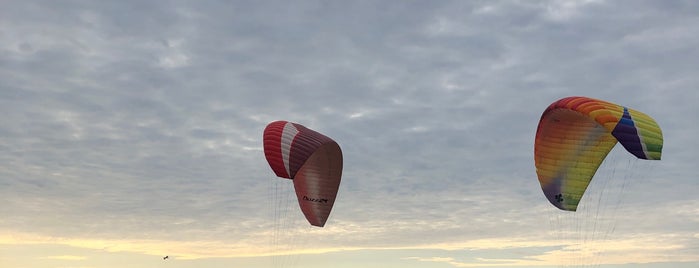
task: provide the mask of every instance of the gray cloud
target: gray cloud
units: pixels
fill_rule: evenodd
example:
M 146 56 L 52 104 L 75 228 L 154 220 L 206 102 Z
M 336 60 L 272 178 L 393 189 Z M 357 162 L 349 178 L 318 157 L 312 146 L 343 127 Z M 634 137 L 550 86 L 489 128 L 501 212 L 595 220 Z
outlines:
M 345 158 L 345 169 L 339 198 L 328 225 L 338 235 L 319 247 L 399 247 L 507 237 L 535 237 L 540 234 L 522 234 L 523 230 L 545 231 L 540 216 L 551 209 L 540 192 L 532 159 L 536 123 L 547 105 L 563 96 L 580 95 L 610 100 L 648 113 L 658 121 L 665 134 L 664 161 L 638 164 L 654 167 L 645 179 L 629 184 L 624 196 L 629 207 L 642 207 L 655 214 L 626 210 L 619 220 L 644 221 L 633 231 L 690 235 L 698 214 L 688 205 L 697 203 L 693 146 L 699 130 L 690 123 L 698 114 L 695 74 L 699 37 L 694 3 L 688 2 L 475 2 L 370 2 L 336 3 L 305 1 L 301 3 L 236 1 L 229 3 L 174 1 L 167 4 L 132 1 L 105 3 L 70 1 L 63 3 L 12 2 L 0 12 L 0 76 L 0 200 L 9 205 L 0 208 L 0 229 L 60 236 L 231 241 L 255 239 L 254 235 L 268 231 L 273 174 L 264 161 L 260 136 L 265 125 L 272 120 L 295 121 L 333 137 L 341 144 Z M 693 240 L 685 242 L 689 253 L 697 251 Z

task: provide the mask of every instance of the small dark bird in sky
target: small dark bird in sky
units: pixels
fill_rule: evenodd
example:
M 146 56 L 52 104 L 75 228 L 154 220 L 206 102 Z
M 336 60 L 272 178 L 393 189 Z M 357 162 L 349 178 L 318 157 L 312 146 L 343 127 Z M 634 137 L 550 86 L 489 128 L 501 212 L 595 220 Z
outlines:
M 163 256 L 163 260 L 169 259 L 169 256 L 165 256 L 164 258 Z

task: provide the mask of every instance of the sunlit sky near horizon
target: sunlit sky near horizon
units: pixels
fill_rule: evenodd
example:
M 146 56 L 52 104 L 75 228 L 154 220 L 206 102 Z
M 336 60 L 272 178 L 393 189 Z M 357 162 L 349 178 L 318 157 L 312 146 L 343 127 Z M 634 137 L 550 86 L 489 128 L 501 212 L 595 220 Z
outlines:
M 699 171 L 697 164 L 699 101 L 699 1 L 242 1 L 75 1 L 1 1 L 0 15 L 0 268 L 213 267 L 402 267 L 553 267 L 680 268 L 699 267 Z M 534 169 L 533 148 L 537 122 L 547 105 L 566 96 L 588 96 L 624 105 L 652 116 L 662 128 L 665 142 L 662 161 L 636 160 L 618 145 L 600 168 L 580 213 L 564 213 L 551 206 L 543 195 Z M 294 121 L 331 137 L 343 148 L 344 170 L 337 200 L 325 228 L 309 227 L 298 208 L 290 181 L 276 178 L 266 162 L 262 149 L 262 130 L 274 120 Z

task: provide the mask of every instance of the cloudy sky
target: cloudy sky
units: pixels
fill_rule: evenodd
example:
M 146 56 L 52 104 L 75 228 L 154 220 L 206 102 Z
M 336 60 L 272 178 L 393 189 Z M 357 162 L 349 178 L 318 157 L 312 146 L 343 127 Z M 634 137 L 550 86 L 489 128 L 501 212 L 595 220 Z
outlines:
M 206 267 L 538 267 L 568 265 L 605 267 L 683 268 L 699 266 L 699 173 L 697 166 L 699 99 L 699 3 L 694 1 L 380 1 L 82 1 L 9 1 L 1 1 L 0 19 L 0 266 L 17 268 Z M 599 98 L 640 110 L 654 117 L 664 131 L 663 161 L 638 161 L 618 146 L 600 168 L 579 213 L 564 213 L 549 204 L 541 192 L 534 167 L 533 145 L 537 122 L 547 105 L 563 97 L 577 95 Z M 275 119 L 297 122 L 334 138 L 344 150 L 344 171 L 338 199 L 325 228 L 309 227 L 298 208 L 290 181 L 276 178 L 263 157 L 261 137 L 265 125 Z

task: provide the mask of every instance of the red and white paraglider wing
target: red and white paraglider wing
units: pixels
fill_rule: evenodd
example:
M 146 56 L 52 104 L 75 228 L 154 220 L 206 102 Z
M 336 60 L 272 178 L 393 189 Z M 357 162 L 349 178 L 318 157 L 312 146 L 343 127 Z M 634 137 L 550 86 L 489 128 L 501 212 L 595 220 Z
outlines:
M 271 123 L 265 128 L 263 140 L 266 159 L 277 176 L 292 179 L 300 207 L 306 218 L 312 225 L 322 227 L 325 223 L 333 206 L 339 187 L 342 170 L 342 153 L 338 144 L 328 137 L 301 125 L 285 121 L 276 121 Z

